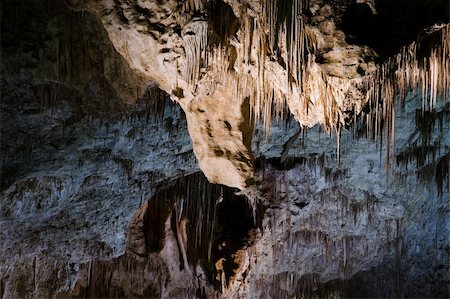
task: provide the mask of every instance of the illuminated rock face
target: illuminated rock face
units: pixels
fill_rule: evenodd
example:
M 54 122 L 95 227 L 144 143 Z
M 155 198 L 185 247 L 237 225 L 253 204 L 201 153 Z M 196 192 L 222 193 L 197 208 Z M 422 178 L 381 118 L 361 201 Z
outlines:
M 353 120 L 369 101 L 375 104 L 375 111 L 368 116 L 376 121 L 376 134 L 381 135 L 380 121 L 386 122 L 384 136 L 392 136 L 395 93 L 405 97 L 405 90 L 422 86 L 424 93 L 431 93 L 430 107 L 434 106 L 437 96 L 445 96 L 450 89 L 448 80 L 450 49 L 448 38 L 448 28 L 444 27 L 441 39 L 430 53 L 421 53 L 414 44 L 402 50 L 400 46 L 407 46 L 413 39 L 400 27 L 399 34 L 405 45 L 395 41 L 391 47 L 380 47 L 380 51 L 395 54 L 398 50 L 401 54 L 376 68 L 377 53 L 360 42 L 366 42 L 375 48 L 379 34 L 384 34 L 389 42 L 392 38 L 384 28 L 388 22 L 386 2 L 380 3 L 379 13 L 372 0 L 353 4 L 338 1 L 331 5 L 319 0 L 309 1 L 302 0 L 294 1 L 275 0 L 269 1 L 134 1 L 106 1 L 72 1 L 73 8 L 91 11 L 100 18 L 116 49 L 139 75 L 154 81 L 181 105 L 186 114 L 189 131 L 200 167 L 210 181 L 242 189 L 253 183 L 253 157 L 250 146 L 252 131 L 250 115 L 257 121 L 261 117 L 266 130 L 269 131 L 273 116 L 291 113 L 303 128 L 321 124 L 329 131 L 339 133 L 341 128 Z M 423 25 L 445 19 L 437 10 L 442 4 L 438 3 L 423 20 Z M 348 37 L 338 28 L 345 28 L 350 33 Z M 364 39 L 364 31 L 375 36 Z M 402 20 L 394 9 L 393 18 Z M 414 35 L 422 28 L 411 28 Z M 351 39 L 361 44 L 348 44 Z M 421 6 L 410 9 L 420 11 Z M 421 49 L 430 46 L 418 45 Z M 429 91 L 423 86 L 431 86 Z
M 287 108 L 305 128 L 321 123 L 331 130 L 348 118 L 342 113 L 359 112 L 367 99 L 367 89 L 364 78 L 375 69 L 375 53 L 366 47 L 350 46 L 345 42 L 345 35 L 335 28 L 331 7 L 319 9 L 315 13 L 321 20 L 319 29 L 307 25 L 305 16 L 310 10 L 300 0 L 296 6 L 288 1 L 278 8 L 276 1 L 271 5 L 261 5 L 256 2 L 241 3 L 237 1 L 223 2 L 187 2 L 167 1 L 162 3 L 156 1 L 112 4 L 107 1 L 74 3 L 74 9 L 88 9 L 100 17 L 115 47 L 137 73 L 155 82 L 181 105 L 186 114 L 189 131 L 200 167 L 210 181 L 242 189 L 250 185 L 253 178 L 253 158 L 250 146 L 252 134 L 251 115 L 258 119 L 261 112 L 268 130 L 273 113 L 285 114 Z M 314 60 L 319 51 L 329 63 L 322 69 Z M 298 12 L 298 16 L 289 15 L 291 8 Z
M 448 297 L 450 215 L 448 210 L 450 129 L 448 82 L 448 25 L 429 26 L 445 18 L 447 1 L 412 4 L 408 1 L 332 1 L 267 1 L 267 7 L 251 1 L 70 1 L 71 11 L 62 3 L 51 0 L 20 4 L 13 0 L 2 2 L 2 28 L 12 29 L 2 32 L 1 137 L 2 154 L 0 216 L 0 298 L 35 297 L 218 297 L 269 298 L 298 297 Z M 419 10 L 422 18 L 408 29 L 407 20 Z M 288 14 L 295 7 L 296 19 Z M 277 120 L 276 114 L 284 114 L 284 120 Z

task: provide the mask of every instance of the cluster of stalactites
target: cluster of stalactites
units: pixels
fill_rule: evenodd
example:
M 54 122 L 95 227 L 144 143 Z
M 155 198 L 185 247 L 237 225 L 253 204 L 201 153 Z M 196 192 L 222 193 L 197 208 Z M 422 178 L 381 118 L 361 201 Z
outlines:
M 186 26 L 184 39 L 187 58 L 186 79 L 195 95 L 196 85 L 201 83 L 202 67 L 208 68 L 208 80 L 230 88 L 234 97 L 240 101 L 248 97 L 254 122 L 262 120 L 266 133 L 270 132 L 272 118 L 283 118 L 287 110 L 287 103 L 292 113 L 299 121 L 309 113 L 311 106 L 316 108 L 324 107 L 321 121 L 328 133 L 335 129 L 338 135 L 345 118 L 341 117 L 340 106 L 347 96 L 346 90 L 352 88 L 345 81 L 325 75 L 314 61 L 315 34 L 305 26 L 304 10 L 308 8 L 308 0 L 268 0 L 260 2 L 259 12 L 254 17 L 242 10 L 239 21 L 239 31 L 236 36 L 242 46 L 236 47 L 231 43 L 212 43 L 211 31 L 206 20 L 195 18 Z M 438 98 L 447 98 L 449 93 L 450 50 L 449 25 L 442 27 L 441 43 L 432 48 L 428 55 L 419 54 L 420 43 L 414 43 L 402 49 L 400 53 L 384 62 L 372 76 L 363 79 L 367 82 L 367 100 L 371 98 L 367 126 L 371 136 L 379 137 L 384 133 L 387 140 L 388 156 L 394 152 L 392 146 L 395 134 L 395 95 L 404 98 L 409 90 L 421 88 L 424 101 L 423 108 L 434 109 Z M 215 0 L 191 0 L 188 5 L 192 11 L 208 14 L 208 7 L 216 5 Z M 283 68 L 284 82 L 279 82 L 279 76 L 273 77 L 271 66 L 275 64 L 279 65 Z M 355 110 L 355 117 L 361 107 Z
M 201 68 L 205 62 L 206 56 L 206 50 L 208 38 L 207 34 L 208 28 L 207 22 L 201 17 L 196 17 L 184 28 L 183 33 L 183 40 L 185 48 L 186 56 L 186 60 L 185 79 L 192 88 L 192 91 L 195 91 L 200 74 Z
M 211 38 L 212 28 L 208 28 L 208 21 L 194 17 L 184 30 L 183 38 L 186 54 L 185 78 L 195 95 L 196 86 L 201 80 L 201 71 L 202 67 L 208 68 L 212 76 L 207 79 L 216 78 L 221 85 L 231 86 L 233 92 L 240 101 L 249 98 L 253 118 L 257 122 L 262 118 L 266 131 L 270 130 L 272 117 L 282 118 L 286 110 L 286 97 L 293 93 L 302 93 L 302 77 L 306 68 L 308 41 L 305 31 L 304 11 L 307 6 L 308 0 L 268 0 L 261 2 L 260 13 L 253 17 L 243 11 L 240 18 L 240 33 L 239 37 L 243 46 L 239 53 L 228 43 L 213 43 Z M 278 61 L 282 59 L 284 66 L 285 81 L 281 89 L 278 82 L 268 79 L 266 75 L 267 63 L 271 61 Z M 196 15 L 207 15 L 209 6 L 217 5 L 214 0 L 192 0 L 186 5 Z M 231 62 L 237 58 L 240 60 Z
M 386 149 L 386 168 L 388 172 L 390 160 L 395 156 L 395 115 L 396 103 L 395 99 L 397 96 L 402 105 L 409 91 L 421 90 L 422 104 L 422 111 L 431 111 L 436 108 L 438 99 L 449 102 L 450 90 L 450 24 L 441 26 L 440 41 L 430 46 L 427 42 L 415 42 L 402 48 L 399 53 L 382 64 L 371 78 L 369 88 L 371 94 L 370 111 L 366 116 L 368 136 L 380 137 L 382 142 L 384 134 Z
M 303 70 L 307 44 L 307 40 L 305 34 L 304 13 L 308 6 L 308 0 L 270 0 L 263 7 L 263 18 L 264 26 L 268 35 L 267 37 L 268 41 L 269 53 L 275 60 L 279 51 L 286 65 L 287 76 L 286 77 L 289 86 L 294 82 L 300 85 Z M 280 45 L 280 39 L 284 39 L 284 44 Z M 280 47 L 285 50 L 280 52 Z
M 248 97 L 254 122 L 262 121 L 266 134 L 269 133 L 273 119 L 283 119 L 288 112 L 288 107 L 300 123 L 314 106 L 323 118 L 319 120 L 324 126 L 327 132 L 338 131 L 344 119 L 339 112 L 340 103 L 344 102 L 349 86 L 341 86 L 341 81 L 327 76 L 315 62 L 316 37 L 314 32 L 307 29 L 304 12 L 308 7 L 308 0 L 272 0 L 262 2 L 257 15 L 253 16 L 244 11 L 240 13 L 239 30 L 236 37 L 241 43 L 237 46 L 232 42 L 213 43 L 215 37 L 205 20 L 201 22 L 194 18 L 187 26 L 189 34 L 184 35 L 187 58 L 186 73 L 186 81 L 190 83 L 191 89 L 195 95 L 196 85 L 202 83 L 202 67 L 208 68 L 208 83 L 226 86 L 230 89 L 234 98 L 241 102 Z M 210 7 L 203 12 L 207 15 L 216 2 L 211 0 L 198 7 Z M 274 64 L 280 68 L 274 73 Z M 284 79 L 280 82 L 280 69 Z M 231 24 L 225 20 L 222 25 Z
M 188 11 L 193 11 L 191 12 L 200 11 L 204 11 L 206 8 L 207 3 L 211 0 L 189 0 L 185 2 L 187 3 L 186 4 Z
M 257 70 L 253 85 L 255 92 L 250 98 L 251 107 L 255 121 L 259 121 L 261 116 L 266 133 L 270 131 L 272 117 L 283 118 L 286 111 L 286 98 L 296 94 L 301 94 L 303 90 L 303 75 L 307 67 L 308 45 L 308 39 L 305 28 L 304 12 L 308 5 L 308 1 L 302 0 L 269 0 L 262 5 L 262 14 L 257 19 L 247 18 L 245 30 L 244 48 L 248 54 L 245 58 L 245 63 L 251 63 L 250 53 L 255 46 L 257 50 L 256 61 Z M 284 66 L 285 81 L 282 88 L 276 85 L 280 82 L 273 82 L 266 74 L 267 63 L 278 60 L 282 59 Z M 256 45 L 252 44 L 256 36 Z

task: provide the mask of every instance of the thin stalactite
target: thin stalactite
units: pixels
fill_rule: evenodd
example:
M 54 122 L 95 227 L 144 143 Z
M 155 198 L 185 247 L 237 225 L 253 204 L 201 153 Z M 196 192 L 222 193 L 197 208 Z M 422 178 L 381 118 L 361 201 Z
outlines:
M 285 117 L 288 103 L 297 119 L 308 115 L 311 105 L 323 108 L 323 126 L 328 133 L 334 131 L 339 135 L 347 120 L 339 104 L 347 98 L 346 92 L 352 83 L 327 76 L 315 62 L 316 36 L 307 29 L 305 12 L 309 5 L 308 1 L 300 0 L 270 0 L 261 2 L 259 9 L 260 13 L 252 16 L 246 13 L 244 6 L 238 20 L 230 10 L 223 14 L 219 13 L 226 7 L 221 1 L 203 0 L 190 0 L 187 5 L 193 14 L 193 18 L 183 35 L 185 46 L 187 63 L 185 73 L 186 80 L 191 86 L 191 90 L 195 93 L 197 84 L 202 80 L 202 68 L 207 68 L 215 75 L 208 77 L 215 84 L 230 86 L 234 97 L 241 101 L 249 97 L 252 119 L 256 122 L 262 121 L 265 133 L 269 134 L 273 118 L 278 119 Z M 367 97 L 361 101 L 369 106 L 369 112 L 361 114 L 361 118 L 366 118 L 366 135 L 370 138 L 374 137 L 381 150 L 385 152 L 385 167 L 388 175 L 391 162 L 396 153 L 395 140 L 395 123 L 397 106 L 404 106 L 407 94 L 412 90 L 421 90 L 423 112 L 431 111 L 437 107 L 440 98 L 447 102 L 450 92 L 450 24 L 437 26 L 425 38 L 404 47 L 398 53 L 381 64 L 374 73 L 359 80 L 366 85 Z M 270 61 L 280 61 L 284 69 L 285 78 L 282 89 L 268 76 L 267 69 Z M 237 37 L 241 40 L 242 50 L 238 53 L 230 40 Z M 340 144 L 338 135 L 337 158 L 339 159 Z M 353 119 L 357 118 L 356 108 L 353 106 Z M 292 107 L 294 102 L 300 107 Z M 207 20 L 214 17 L 215 21 Z

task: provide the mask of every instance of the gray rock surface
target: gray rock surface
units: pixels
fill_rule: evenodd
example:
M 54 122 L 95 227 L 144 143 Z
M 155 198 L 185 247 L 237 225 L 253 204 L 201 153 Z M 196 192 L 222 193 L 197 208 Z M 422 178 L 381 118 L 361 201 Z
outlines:
M 186 94 L 184 100 L 175 86 L 176 61 L 186 63 L 184 39 L 176 34 L 201 29 L 203 20 L 190 20 L 174 8 L 187 3 L 169 0 L 159 6 L 158 1 L 102 1 L 69 1 L 72 8 L 88 7 L 98 15 L 70 9 L 61 3 L 49 0 L 30 3 L 2 1 L 1 98 L 0 298 L 131 297 L 146 298 L 203 297 L 248 298 L 449 297 L 450 221 L 449 193 L 450 97 L 439 95 L 431 112 L 432 93 L 423 101 L 419 88 L 394 102 L 396 114 L 385 125 L 395 124 L 395 137 L 388 147 L 386 136 L 377 136 L 365 126 L 368 115 L 343 120 L 338 142 L 335 132 L 324 130 L 324 111 L 290 115 L 286 120 L 273 120 L 269 135 L 264 123 L 251 121 L 248 101 L 230 102 L 230 85 L 219 86 L 208 97 L 206 80 L 215 73 L 202 69 L 197 92 L 190 91 L 190 83 L 179 81 Z M 375 66 L 373 48 L 349 44 L 340 28 L 349 1 L 311 1 L 308 29 L 323 39 L 311 72 L 324 73 L 336 88 L 343 85 L 351 91 L 344 100 L 362 110 L 364 100 L 352 84 L 369 74 Z M 241 4 L 248 3 L 248 14 L 258 13 L 257 1 L 226 1 L 236 17 L 242 17 Z M 366 1 L 373 13 L 386 14 L 386 1 Z M 267 62 L 269 80 L 280 79 L 279 64 Z M 125 52 L 119 36 L 133 33 Z M 155 12 L 148 25 L 139 15 Z M 168 51 L 162 51 L 162 39 L 167 41 Z M 161 57 L 165 57 L 169 66 L 163 67 Z M 240 190 L 214 184 L 220 182 Z M 188 1 L 195 6 L 203 1 Z M 146 44 L 143 35 L 154 43 Z M 379 48 L 383 55 L 390 51 Z

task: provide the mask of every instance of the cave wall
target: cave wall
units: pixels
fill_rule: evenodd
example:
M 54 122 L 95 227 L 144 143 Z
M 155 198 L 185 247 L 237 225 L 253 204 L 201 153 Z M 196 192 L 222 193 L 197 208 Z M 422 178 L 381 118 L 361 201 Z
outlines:
M 203 28 L 205 19 L 188 19 L 192 13 L 182 1 L 149 1 L 147 9 L 141 0 L 134 7 L 124 3 L 70 1 L 69 5 L 49 0 L 32 3 L 2 1 L 1 112 L 0 285 L 1 298 L 48 297 L 225 297 L 266 298 L 293 297 L 449 297 L 449 176 L 450 122 L 448 94 L 436 92 L 436 101 L 430 109 L 432 93 L 424 95 L 420 85 L 390 103 L 396 112 L 389 121 L 373 121 L 362 82 L 401 45 L 381 49 L 361 39 L 342 22 L 352 1 L 311 1 L 307 27 L 317 37 L 323 38 L 311 64 L 311 88 L 319 88 L 324 81 L 332 88 L 347 88 L 338 112 L 343 123 L 338 134 L 328 127 L 324 117 L 334 101 L 313 105 L 307 114 L 283 109 L 284 118 L 273 117 L 269 133 L 265 121 L 254 121 L 251 96 L 242 98 L 229 90 L 256 86 L 221 81 L 217 74 L 201 68 L 197 91 L 183 76 L 185 53 L 182 34 Z M 217 44 L 227 42 L 222 36 L 243 38 L 244 31 L 239 32 L 235 18 L 255 17 L 259 13 L 256 1 L 227 1 L 222 8 L 230 18 L 213 22 Z M 401 42 L 410 43 L 424 27 L 446 19 L 443 1 L 431 1 L 422 23 L 402 35 Z M 400 0 L 390 12 L 387 1 L 359 1 L 390 22 L 405 22 Z M 268 60 L 266 75 L 270 82 L 286 82 L 281 60 Z M 442 26 L 421 32 L 425 52 L 440 44 Z M 395 138 L 379 136 L 369 126 L 383 129 L 394 122 Z M 256 65 L 239 65 L 257 78 Z M 422 10 L 424 4 L 412 5 L 407 11 Z M 249 5 L 244 13 L 241 9 L 243 2 Z M 148 24 L 145 15 L 154 12 Z

